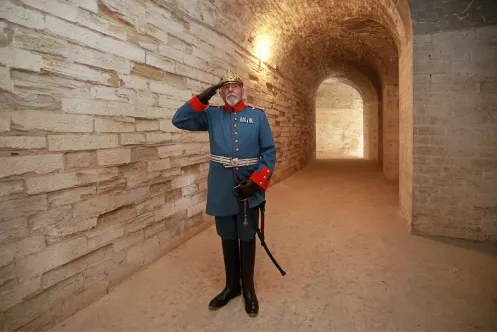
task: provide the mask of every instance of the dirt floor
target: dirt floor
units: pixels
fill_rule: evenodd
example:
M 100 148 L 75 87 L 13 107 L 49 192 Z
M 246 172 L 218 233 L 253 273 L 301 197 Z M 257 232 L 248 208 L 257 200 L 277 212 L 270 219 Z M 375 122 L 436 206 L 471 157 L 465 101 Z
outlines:
M 266 240 L 271 251 L 288 275 L 281 276 L 261 247 L 257 246 L 255 279 L 260 308 L 258 317 L 252 318 L 245 314 L 242 297 L 237 298 L 218 311 L 208 311 L 208 303 L 224 286 L 224 274 L 220 241 L 213 226 L 125 282 L 112 292 L 55 327 L 54 331 L 328 331 L 362 330 L 366 331 L 497 330 L 497 249 L 494 245 L 460 240 L 410 236 L 398 210 L 398 184 L 385 181 L 379 169 L 362 161 L 346 160 L 341 162 L 319 161 L 301 172 L 271 188 L 268 194 L 266 221 Z

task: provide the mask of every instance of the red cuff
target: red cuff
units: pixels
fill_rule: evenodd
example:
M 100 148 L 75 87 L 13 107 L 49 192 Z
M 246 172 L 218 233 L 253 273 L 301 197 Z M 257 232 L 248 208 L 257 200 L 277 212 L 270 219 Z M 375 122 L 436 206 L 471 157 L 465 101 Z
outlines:
M 193 109 L 197 112 L 203 112 L 208 105 L 203 104 L 198 98 L 198 96 L 195 96 L 191 98 L 189 102 Z
M 255 172 L 250 176 L 250 180 L 251 180 L 264 190 L 268 190 L 267 189 L 269 185 L 269 181 L 268 178 L 272 171 L 267 167 L 265 165 L 261 170 L 260 172 Z

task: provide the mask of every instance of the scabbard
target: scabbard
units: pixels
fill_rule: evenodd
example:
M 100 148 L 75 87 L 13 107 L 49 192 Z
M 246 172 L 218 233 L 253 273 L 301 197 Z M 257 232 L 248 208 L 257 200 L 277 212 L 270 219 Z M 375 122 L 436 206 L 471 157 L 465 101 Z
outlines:
M 267 254 L 273 263 L 282 275 L 283 276 L 287 275 L 286 274 L 286 273 L 280 266 L 271 253 L 265 241 L 264 234 L 257 226 L 253 224 L 253 221 L 248 218 L 249 220 L 250 226 L 254 228 L 255 229 L 261 243 L 261 245 L 265 250 Z M 261 224 L 263 227 L 264 221 L 264 215 L 265 201 L 260 208 L 261 212 Z
M 286 273 L 279 265 L 269 250 L 261 233 L 259 229 L 257 227 L 256 231 L 261 242 L 261 244 L 265 250 L 267 254 L 273 263 L 282 275 L 283 276 L 287 275 L 286 274 Z

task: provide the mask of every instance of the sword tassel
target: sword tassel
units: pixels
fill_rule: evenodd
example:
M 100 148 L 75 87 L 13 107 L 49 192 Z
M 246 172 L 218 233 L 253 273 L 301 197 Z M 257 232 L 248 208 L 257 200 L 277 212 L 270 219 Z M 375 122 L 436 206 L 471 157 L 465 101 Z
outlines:
M 243 224 L 244 228 L 247 228 L 248 227 L 247 210 L 247 200 L 244 200 L 244 219 Z

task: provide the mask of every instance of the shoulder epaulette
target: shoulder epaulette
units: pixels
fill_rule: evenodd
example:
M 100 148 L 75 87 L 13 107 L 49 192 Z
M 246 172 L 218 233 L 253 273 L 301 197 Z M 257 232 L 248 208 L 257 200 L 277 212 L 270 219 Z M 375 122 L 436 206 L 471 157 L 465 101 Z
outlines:
M 250 108 L 258 110 L 264 112 L 264 109 L 260 107 L 252 105 L 248 105 Z

